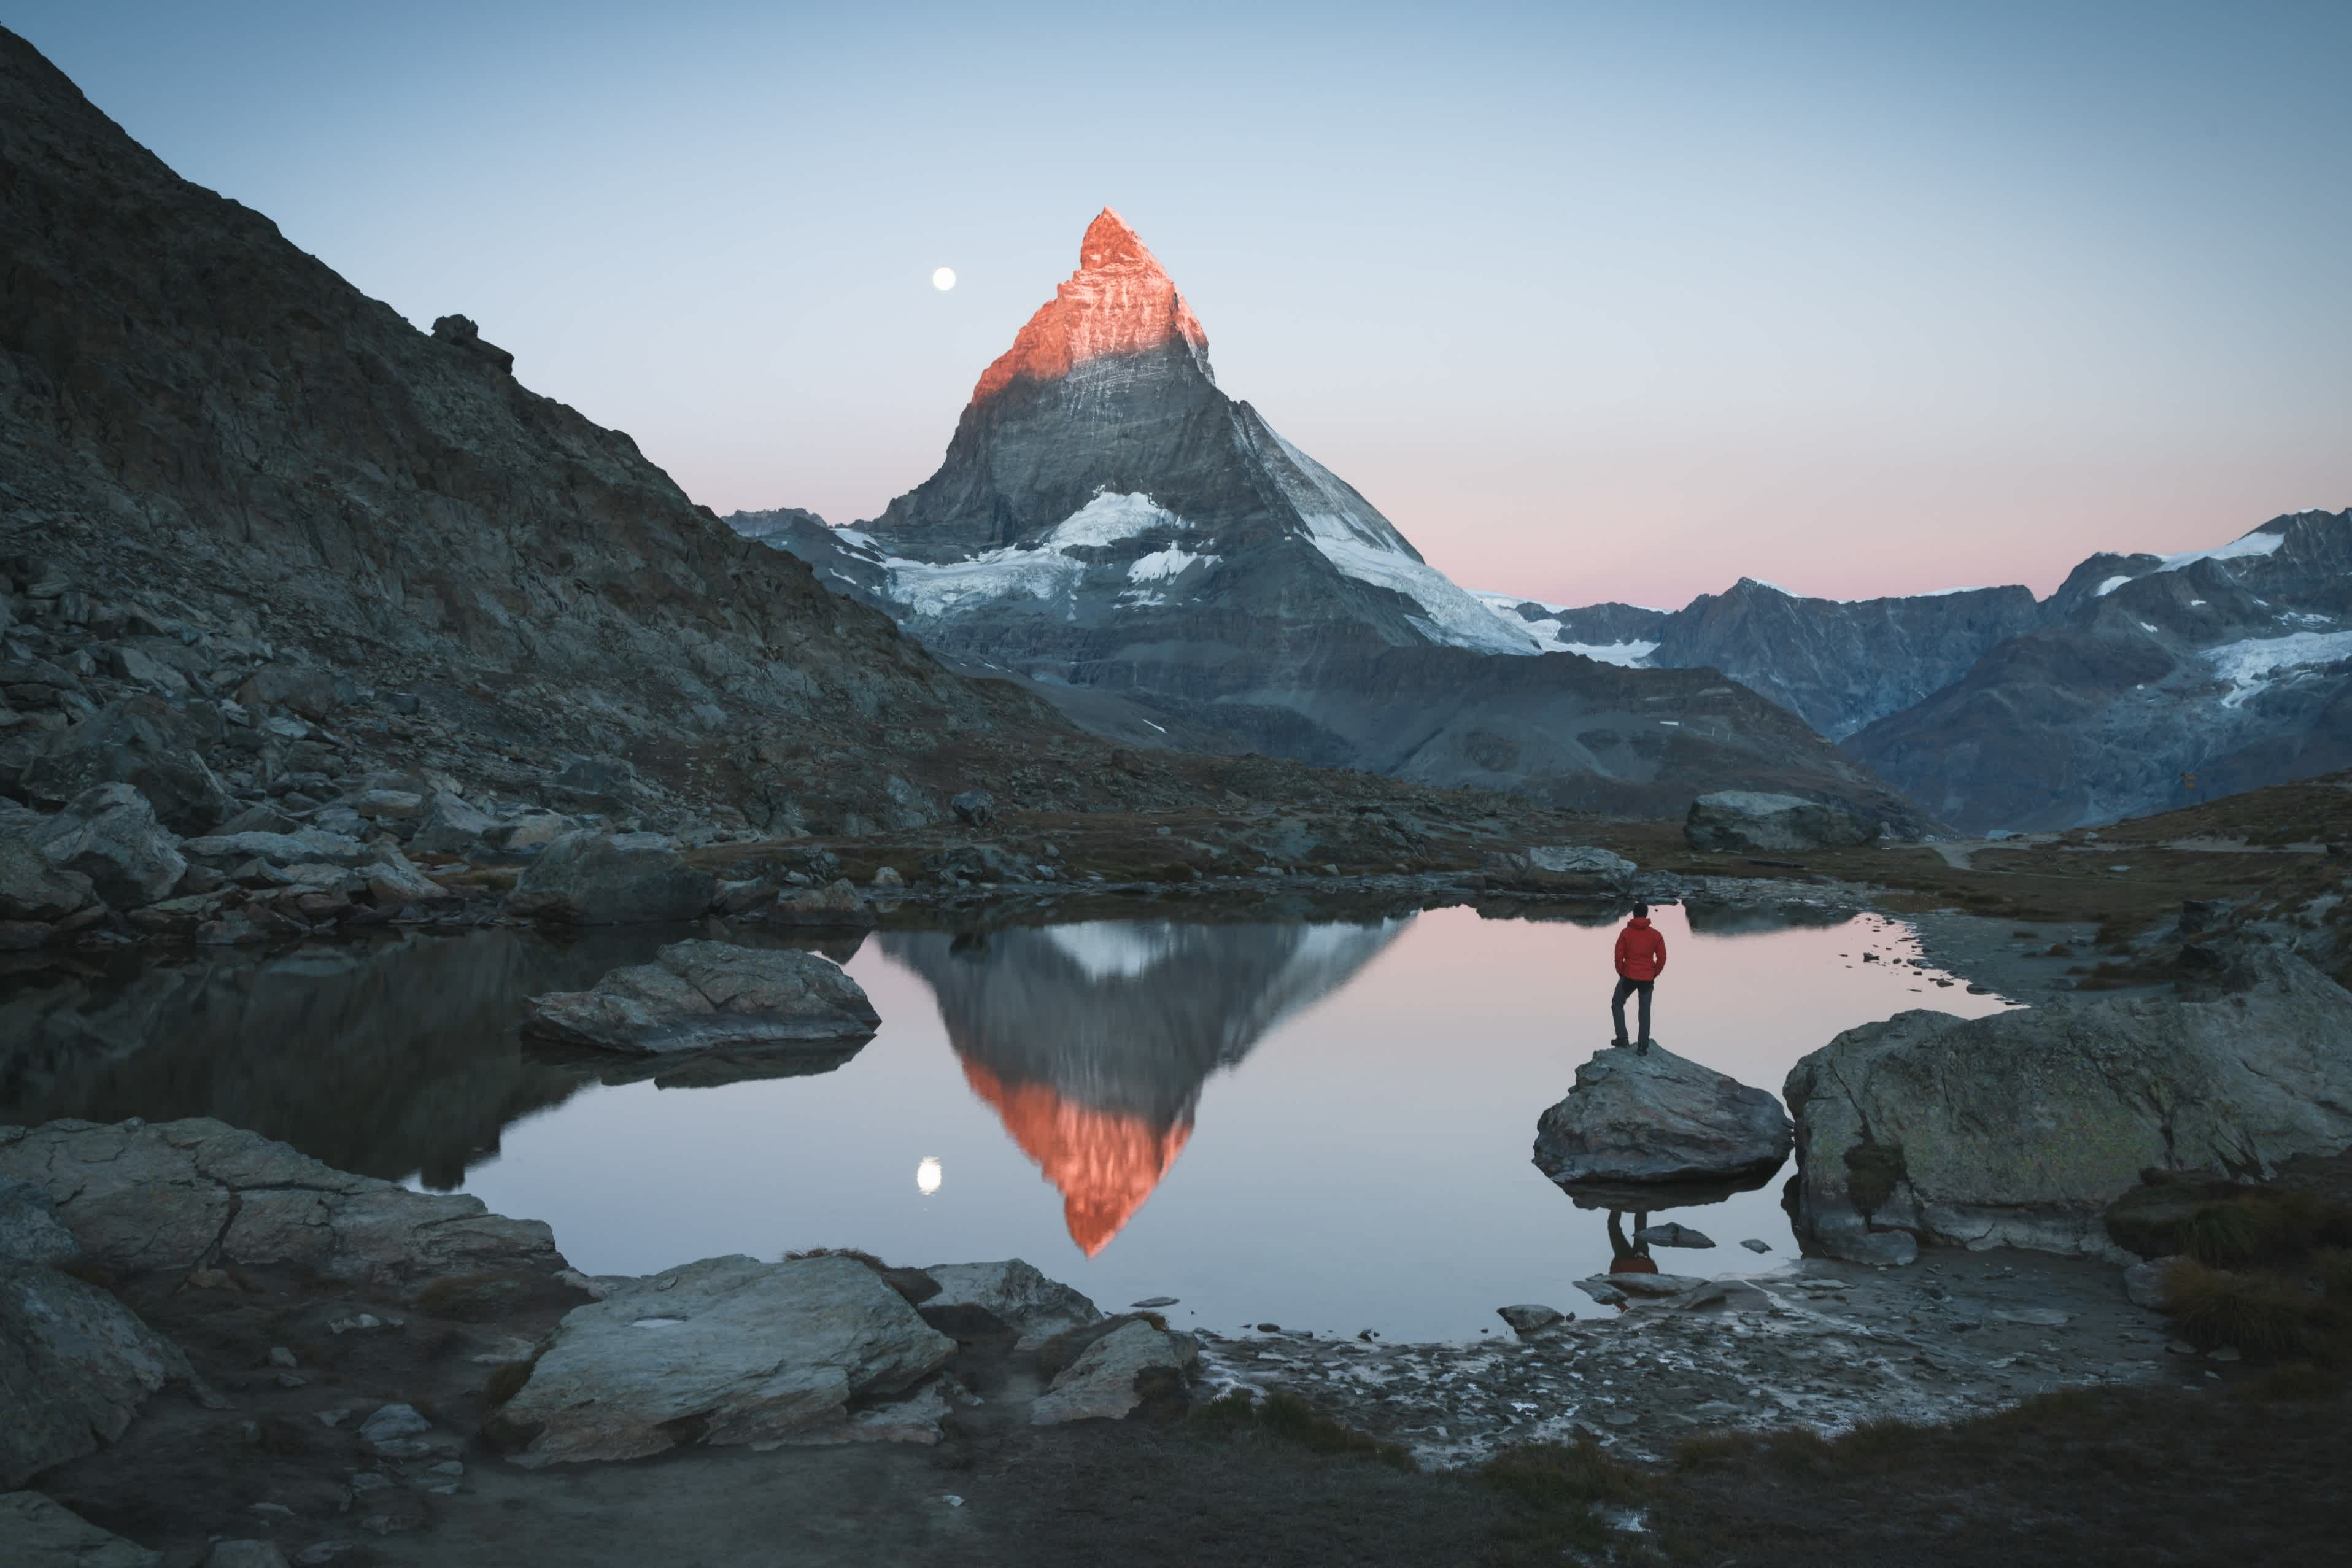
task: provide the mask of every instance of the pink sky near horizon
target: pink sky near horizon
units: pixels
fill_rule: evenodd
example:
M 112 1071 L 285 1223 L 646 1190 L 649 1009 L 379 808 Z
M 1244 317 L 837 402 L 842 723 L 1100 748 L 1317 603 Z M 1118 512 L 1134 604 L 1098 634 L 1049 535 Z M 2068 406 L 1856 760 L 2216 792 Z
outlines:
M 2286 511 L 2352 505 L 2352 120 L 2335 110 L 2352 57 L 2352 7 L 2276 0 L 1986 0 L 1969 7 L 1603 4 L 1287 6 L 1202 0 L 1181 18 L 1108 14 L 1072 32 L 1058 11 L 882 0 L 865 7 L 688 0 L 658 9 L 532 0 L 324 8 L 282 0 L 18 0 L 7 21 L 182 175 L 268 214 L 290 239 L 420 326 L 457 310 L 514 354 L 522 382 L 630 435 L 695 498 L 719 510 L 803 505 L 840 522 L 868 517 L 934 471 L 975 379 L 1070 270 L 1087 221 L 1114 205 L 1161 259 L 1205 327 L 1222 385 L 1364 494 L 1457 582 L 1557 601 L 1678 605 L 1748 575 L 1832 598 L 2021 581 L 2043 593 L 2088 553 L 2215 546 Z

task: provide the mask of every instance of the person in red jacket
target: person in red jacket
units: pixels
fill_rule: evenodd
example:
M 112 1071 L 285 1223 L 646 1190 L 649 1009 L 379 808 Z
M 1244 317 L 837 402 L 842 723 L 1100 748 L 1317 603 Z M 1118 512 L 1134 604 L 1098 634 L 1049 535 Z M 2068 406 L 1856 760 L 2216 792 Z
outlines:
M 1615 966 L 1619 978 L 1612 996 L 1612 1011 L 1614 1026 L 1614 1046 L 1628 1046 L 1625 1010 L 1627 998 L 1638 991 L 1640 1033 L 1637 1049 L 1645 1055 L 1653 1042 L 1651 1033 L 1654 983 L 1665 966 L 1666 951 L 1662 936 L 1652 925 L 1646 903 L 1636 903 L 1632 918 L 1619 935 L 1615 948 Z

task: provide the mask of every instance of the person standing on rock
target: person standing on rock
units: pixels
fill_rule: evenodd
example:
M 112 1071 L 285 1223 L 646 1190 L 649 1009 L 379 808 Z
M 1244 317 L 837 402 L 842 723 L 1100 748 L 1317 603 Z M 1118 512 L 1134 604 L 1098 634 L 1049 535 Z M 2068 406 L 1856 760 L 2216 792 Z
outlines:
M 1649 919 L 1649 906 L 1643 902 L 1633 905 L 1633 916 L 1619 934 L 1615 948 L 1615 968 L 1619 977 L 1612 999 L 1615 1047 L 1628 1046 L 1625 1007 L 1629 996 L 1638 992 L 1640 1033 L 1636 1050 L 1645 1055 L 1654 1042 L 1651 1035 L 1654 984 L 1666 964 L 1666 945 Z

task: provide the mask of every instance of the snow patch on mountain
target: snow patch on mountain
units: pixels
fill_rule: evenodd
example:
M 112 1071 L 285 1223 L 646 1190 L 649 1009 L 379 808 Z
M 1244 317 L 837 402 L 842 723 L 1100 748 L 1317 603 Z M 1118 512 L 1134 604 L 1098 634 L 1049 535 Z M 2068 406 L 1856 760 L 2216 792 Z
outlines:
M 2203 560 L 2222 561 L 2271 555 L 2284 544 L 2285 534 L 2255 531 L 2221 546 L 2159 557 L 2159 564 L 2145 575 L 2176 571 Z M 2095 591 L 2095 597 L 2105 597 L 2136 578 L 2132 573 L 2108 578 Z
M 1128 575 L 1130 581 L 1140 582 L 1172 579 L 1195 563 L 1213 563 L 1220 559 L 1219 556 L 1192 554 L 1173 545 L 1139 558 L 1130 565 Z
M 2236 708 L 2275 685 L 2291 684 L 2300 677 L 2299 672 L 2352 658 L 2352 631 L 2322 633 L 2304 632 L 2279 638 L 2244 640 L 2207 650 L 2204 655 L 2214 666 L 2218 676 L 2230 683 L 2233 690 L 2221 700 L 2224 708 Z
M 885 555 L 887 594 L 921 618 L 956 614 L 992 601 L 1022 594 L 1045 601 L 1074 589 L 1091 565 L 1066 553 L 1072 549 L 1106 547 L 1156 531 L 1189 529 L 1190 525 L 1176 514 L 1156 505 L 1147 494 L 1102 492 L 1030 548 L 1004 547 L 961 561 L 935 564 Z M 1142 558 L 1138 563 L 1182 553 L 1171 549 Z M 1181 565 L 1151 575 L 1172 577 Z M 1213 558 L 1186 557 L 1182 564 Z M 871 539 L 859 536 L 857 542 L 871 546 Z

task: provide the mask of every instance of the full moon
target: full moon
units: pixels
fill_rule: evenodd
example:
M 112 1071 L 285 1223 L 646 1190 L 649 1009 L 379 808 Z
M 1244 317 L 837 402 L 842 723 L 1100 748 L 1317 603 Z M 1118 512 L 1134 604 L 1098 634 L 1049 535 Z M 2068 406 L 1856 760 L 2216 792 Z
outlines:
M 945 291 L 951 289 L 956 283 L 956 274 L 950 267 L 942 267 L 936 269 L 931 276 L 932 284 L 937 290 Z
M 940 1162 L 936 1157 L 926 1157 L 919 1162 L 916 1175 L 916 1184 L 920 1194 L 927 1197 L 936 1193 L 942 1184 L 943 1175 Z

